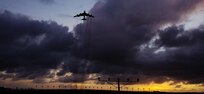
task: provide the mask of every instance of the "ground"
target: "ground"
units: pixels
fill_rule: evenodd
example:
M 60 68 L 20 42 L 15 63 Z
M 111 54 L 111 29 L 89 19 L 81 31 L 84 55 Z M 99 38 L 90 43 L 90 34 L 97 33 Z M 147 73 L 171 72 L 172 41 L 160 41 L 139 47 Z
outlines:
M 9 89 L 3 89 L 5 90 L 0 90 L 0 94 L 196 94 L 194 93 L 177 93 L 157 92 L 159 91 L 155 92 L 122 92 L 112 91 L 108 91 L 92 90 L 39 90 L 29 89 L 25 90 L 23 89 L 19 90 L 21 89 L 17 90 Z M 199 94 L 201 94 L 200 92 Z

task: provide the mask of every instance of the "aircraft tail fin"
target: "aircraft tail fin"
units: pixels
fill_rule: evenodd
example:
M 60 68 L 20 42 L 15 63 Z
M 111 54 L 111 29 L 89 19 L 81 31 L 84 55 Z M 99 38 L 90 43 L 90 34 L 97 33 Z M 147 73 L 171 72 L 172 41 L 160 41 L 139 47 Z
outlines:
M 85 18 L 81 19 L 84 20 L 88 20 Z

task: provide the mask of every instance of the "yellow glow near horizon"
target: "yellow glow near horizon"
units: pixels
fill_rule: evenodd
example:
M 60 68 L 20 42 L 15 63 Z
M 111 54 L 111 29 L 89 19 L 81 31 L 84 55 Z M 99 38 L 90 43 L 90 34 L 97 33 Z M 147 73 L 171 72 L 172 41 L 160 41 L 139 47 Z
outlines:
M 105 84 L 101 84 L 77 83 L 71 83 L 73 84 L 67 83 L 39 83 L 41 84 L 32 83 L 32 81 L 30 80 L 12 81 L 10 80 L 0 80 L 1 86 L 3 86 L 11 88 L 17 88 L 15 87 L 22 88 L 26 88 L 49 89 L 83 89 L 100 90 L 117 90 L 117 86 L 116 84 L 115 87 L 111 85 Z M 155 91 L 172 92 L 204 92 L 204 86 L 203 86 L 200 84 L 186 84 L 182 82 L 173 84 L 170 84 L 174 82 L 173 81 L 169 81 L 160 84 L 152 82 L 153 83 L 145 84 L 141 84 L 129 85 L 122 87 L 121 91 L 146 91 L 151 92 Z
M 204 92 L 204 87 L 199 84 L 184 84 L 183 82 L 172 84 L 174 85 L 169 85 L 173 82 L 171 81 L 167 81 L 169 82 L 165 82 L 161 84 L 153 83 L 152 83 L 145 85 L 138 85 L 138 88 L 145 88 L 144 92 L 145 91 L 157 91 L 172 92 Z M 178 86 L 180 87 L 177 87 Z

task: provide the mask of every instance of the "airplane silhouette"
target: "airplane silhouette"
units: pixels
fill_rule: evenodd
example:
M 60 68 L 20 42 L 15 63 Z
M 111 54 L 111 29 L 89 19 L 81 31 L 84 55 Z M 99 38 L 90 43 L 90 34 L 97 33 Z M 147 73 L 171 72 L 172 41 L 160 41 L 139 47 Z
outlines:
M 81 20 L 87 20 L 86 17 L 89 17 L 94 18 L 94 16 L 88 13 L 87 14 L 85 10 L 84 12 L 76 15 L 73 17 L 81 17 L 82 15 L 83 19 Z

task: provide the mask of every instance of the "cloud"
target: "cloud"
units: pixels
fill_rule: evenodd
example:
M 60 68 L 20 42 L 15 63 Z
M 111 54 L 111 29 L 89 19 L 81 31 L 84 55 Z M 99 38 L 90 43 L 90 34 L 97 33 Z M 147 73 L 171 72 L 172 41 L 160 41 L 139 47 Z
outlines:
M 159 31 L 159 38 L 161 38 L 157 41 L 157 45 L 169 47 L 173 47 L 182 46 L 190 45 L 194 43 L 193 39 L 190 37 L 188 36 L 192 36 L 188 34 L 191 32 L 185 32 L 183 27 L 182 25 L 180 26 L 172 26 L 165 29 L 161 31 Z
M 163 53 L 155 54 L 154 52 L 159 49 L 159 45 L 155 45 L 158 47 L 150 48 L 145 48 L 144 50 L 140 50 L 142 45 L 147 45 L 157 34 L 159 28 L 168 24 L 174 24 L 179 22 L 185 19 L 189 14 L 193 12 L 202 1 L 200 0 L 156 0 L 153 2 L 149 0 L 129 0 L 127 1 L 123 0 L 119 0 L 116 2 L 113 0 L 104 0 L 106 1 L 96 3 L 94 7 L 91 9 L 90 13 L 96 17 L 92 20 L 89 20 L 82 24 L 77 25 L 75 29 L 77 35 L 78 35 L 81 45 L 78 49 L 80 53 L 76 53 L 76 56 L 87 59 L 87 64 L 86 62 L 87 67 L 82 68 L 83 73 L 100 73 L 105 75 L 120 74 L 130 73 L 135 75 L 141 73 L 145 77 L 147 76 L 153 79 L 151 80 L 147 78 L 142 79 L 148 82 L 154 81 L 159 82 L 161 81 L 154 77 L 160 77 L 168 80 L 168 77 L 176 78 L 176 76 L 169 74 L 172 72 L 176 72 L 180 70 L 174 70 L 174 65 L 171 65 L 171 63 L 164 63 L 166 62 L 170 62 L 172 58 L 168 58 L 170 51 Z M 183 41 L 188 40 L 188 38 L 183 37 L 178 40 L 172 41 L 174 45 L 184 45 Z M 160 45 L 164 45 L 160 41 Z M 169 38 L 163 37 L 166 39 L 171 39 Z M 170 34 L 166 34 L 167 37 Z M 178 44 L 174 44 L 175 41 Z M 174 37 L 173 33 L 171 36 Z M 79 64 L 75 66 L 80 66 Z M 79 72 L 78 70 L 74 72 Z
M 183 86 L 181 85 L 176 85 L 175 88 L 181 88 Z
M 69 82 L 83 82 L 87 80 L 88 80 L 88 79 L 87 75 L 79 74 L 71 74 L 73 75 L 61 77 L 57 80 L 60 82 L 68 83 Z
M 21 78 L 25 78 L 32 79 L 39 76 L 46 75 L 49 71 L 49 70 L 57 67 L 67 57 L 73 45 L 75 40 L 73 36 L 73 34 L 68 32 L 68 28 L 57 24 L 56 22 L 52 21 L 40 21 L 29 19 L 28 17 L 17 14 L 14 14 L 8 11 L 5 11 L 0 14 L 0 53 L 1 51 L 0 56 L 1 57 L 0 62 L 0 70 L 4 70 L 8 73 L 16 73 L 15 79 Z
M 140 78 L 141 83 L 148 83 L 153 81 L 157 83 L 161 83 L 172 80 L 177 81 L 186 81 L 190 83 L 203 83 L 202 71 L 203 41 L 203 26 L 193 30 L 185 31 L 182 26 L 172 26 L 162 30 L 157 30 L 159 29 L 167 24 L 175 24 L 184 19 L 197 8 L 198 4 L 203 0 L 154 0 L 154 2 L 147 0 L 119 0 L 116 2 L 113 0 L 105 0 L 103 2 L 99 0 L 89 12 L 95 16 L 94 20 L 88 19 L 88 21 L 77 25 L 72 33 L 68 32 L 68 28 L 57 24 L 56 22 L 50 21 L 40 21 L 29 19 L 28 17 L 16 14 L 6 11 L 0 14 L 0 57 L 0 70 L 5 71 L 8 73 L 17 73 L 13 80 L 24 79 L 34 79 L 34 82 L 45 82 L 43 78 L 58 77 L 55 81 L 66 82 L 82 82 L 91 79 L 88 74 L 96 74 L 103 77 L 108 77 L 115 78 L 123 76 L 133 79 Z M 153 41 L 156 36 L 159 37 L 156 41 Z M 51 69 L 57 70 L 53 73 L 51 73 Z M 73 75 L 66 76 L 67 73 L 71 73 Z M 163 51 L 157 51 L 162 48 L 163 48 Z
M 81 39 L 83 44 L 82 50 L 88 49 L 92 50 L 88 52 L 81 51 L 83 55 L 89 54 L 89 58 L 97 60 L 108 63 L 115 63 L 116 65 L 125 62 L 130 62 L 132 58 L 131 56 L 137 52 L 140 45 L 145 43 L 149 41 L 154 35 L 154 31 L 165 24 L 177 22 L 183 18 L 183 16 L 191 12 L 196 6 L 200 1 L 198 0 L 194 1 L 190 0 L 186 1 L 166 0 L 157 0 L 153 2 L 149 3 L 149 0 L 136 0 L 138 1 L 132 0 L 128 1 L 120 0 L 116 2 L 112 0 L 108 0 L 104 3 L 99 1 L 91 10 L 91 13 L 97 17 L 93 21 L 89 21 L 84 24 L 80 24 L 75 28 L 76 32 Z M 86 32 L 85 31 L 86 27 L 92 28 Z M 82 41 L 89 41 L 90 45 L 84 42 Z M 165 13 L 167 15 L 162 15 Z
M 170 77 L 173 77 L 179 80 L 182 80 L 187 81 L 190 83 L 203 83 L 204 76 L 200 75 L 203 74 L 203 69 L 204 63 L 202 62 L 204 57 L 203 56 L 204 46 L 203 42 L 204 40 L 203 38 L 204 34 L 204 30 L 203 32 L 204 26 L 202 25 L 198 27 L 198 28 L 190 30 L 184 30 L 183 27 L 179 26 L 176 27 L 176 26 L 169 27 L 166 29 L 162 31 L 160 31 L 159 36 L 160 38 L 156 43 L 160 44 L 160 46 L 165 46 L 166 52 L 164 52 L 165 56 L 165 58 L 163 62 L 165 62 L 165 64 L 161 64 L 159 65 L 163 65 L 159 67 L 163 67 L 167 70 L 165 70 L 161 72 L 160 71 L 161 75 L 166 75 Z
M 159 38 L 154 42 L 156 47 L 150 48 L 147 47 L 145 50 L 140 51 L 138 54 L 137 60 L 145 65 L 142 69 L 143 70 L 143 74 L 149 76 L 149 78 L 159 77 L 163 77 L 169 78 L 164 81 L 171 81 L 171 80 L 175 81 L 175 83 L 183 81 L 184 82 L 192 84 L 203 84 L 204 82 L 203 83 L 204 76 L 202 76 L 204 70 L 203 69 L 204 63 L 202 62 L 204 57 L 202 52 L 204 51 L 203 49 L 204 44 L 203 40 L 204 30 L 203 32 L 204 26 L 202 25 L 198 27 L 198 28 L 190 30 L 184 30 L 183 26 L 171 26 L 165 29 L 158 32 Z M 154 53 L 158 48 L 162 47 L 166 50 L 158 53 Z M 158 81 L 154 79 L 153 81 Z

